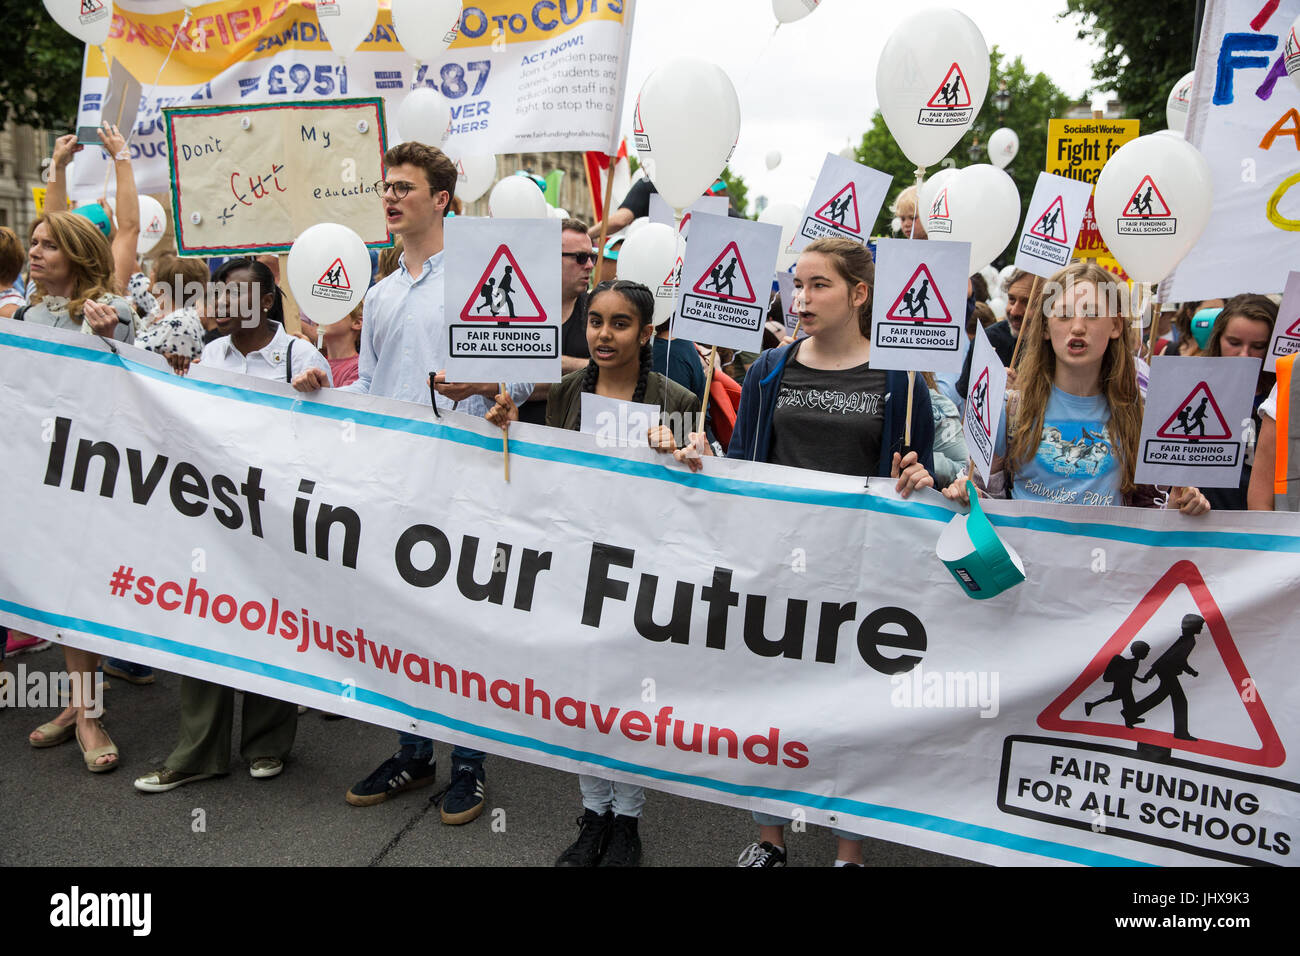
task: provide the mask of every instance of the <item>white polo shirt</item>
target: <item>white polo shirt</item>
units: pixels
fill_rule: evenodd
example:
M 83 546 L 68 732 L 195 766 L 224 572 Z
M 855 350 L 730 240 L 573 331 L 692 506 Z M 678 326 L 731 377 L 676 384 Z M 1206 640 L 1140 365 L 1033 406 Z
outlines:
M 219 337 L 205 346 L 199 362 L 208 367 L 246 374 L 265 379 L 287 382 L 309 368 L 316 368 L 324 372 L 332 385 L 331 369 L 326 359 L 309 343 L 286 333 L 280 324 L 272 322 L 275 333 L 270 343 L 263 348 L 245 355 L 231 345 L 229 336 Z M 286 367 L 292 342 L 292 370 Z

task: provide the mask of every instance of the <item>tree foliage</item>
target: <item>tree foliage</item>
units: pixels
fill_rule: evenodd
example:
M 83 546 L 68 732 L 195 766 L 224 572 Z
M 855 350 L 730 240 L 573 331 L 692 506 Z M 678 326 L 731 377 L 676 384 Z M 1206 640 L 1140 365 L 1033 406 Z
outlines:
M 1019 138 L 1019 153 L 1006 170 L 1015 182 L 1021 197 L 1023 219 L 1039 173 L 1044 169 L 1047 141 L 1047 119 L 1063 117 L 1072 101 L 1045 74 L 1029 74 L 1020 57 L 1008 63 L 1000 49 L 992 49 L 989 90 L 984 103 L 972 126 L 942 164 L 959 168 L 978 163 L 988 163 L 987 144 L 990 135 L 1002 125 L 1014 130 Z M 890 235 L 890 204 L 896 194 L 915 181 L 915 167 L 903 154 L 890 133 L 881 113 L 877 111 L 856 152 L 858 161 L 895 177 L 889 198 L 875 225 L 874 235 Z M 1002 81 L 1006 83 L 1010 101 L 1005 113 L 999 114 L 993 96 Z M 978 143 L 980 147 L 971 159 L 972 148 Z M 939 169 L 931 168 L 928 174 L 933 175 Z
M 1166 128 L 1165 106 L 1170 89 L 1193 67 L 1196 0 L 1164 0 L 1160 3 L 1137 3 L 1132 0 L 1067 0 L 1067 11 L 1060 16 L 1077 16 L 1080 22 L 1079 37 L 1096 39 L 1104 52 L 1093 65 L 1093 78 L 1099 91 L 1115 90 L 1126 109 L 1126 117 L 1140 119 L 1143 134 Z
M 0 71 L 0 125 L 10 121 L 56 131 L 71 131 L 75 123 L 80 85 L 84 46 L 52 21 L 41 3 L 11 3 L 4 4 L 5 17 L 0 36 L 0 61 L 8 65 Z
M 727 185 L 727 191 L 732 205 L 743 215 L 748 216 L 748 187 L 743 178 L 728 166 L 723 170 L 721 177 Z

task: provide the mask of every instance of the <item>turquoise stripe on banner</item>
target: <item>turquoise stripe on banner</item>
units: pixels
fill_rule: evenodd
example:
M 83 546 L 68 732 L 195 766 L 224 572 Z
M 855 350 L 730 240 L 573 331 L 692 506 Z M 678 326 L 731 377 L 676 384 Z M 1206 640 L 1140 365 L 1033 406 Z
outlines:
M 358 701 L 396 713 L 526 750 L 586 762 L 655 779 L 676 782 L 722 793 L 781 801 L 832 812 L 847 813 L 1076 864 L 1092 866 L 1127 867 L 1150 866 L 1144 862 L 930 814 L 819 794 L 743 785 L 641 765 L 463 721 L 371 691 L 278 666 L 119 627 L 44 611 L 0 599 L 0 609 L 56 627 L 124 642 L 338 696 L 348 693 Z
M 953 513 L 937 505 L 883 498 L 864 493 L 831 491 L 752 482 L 691 473 L 684 469 L 605 456 L 597 453 L 558 448 L 517 440 L 510 447 L 513 455 L 699 488 L 709 492 L 750 498 L 843 508 L 946 523 Z M 233 386 L 195 380 L 152 368 L 121 355 L 0 332 L 0 345 L 105 365 L 117 365 L 129 373 L 252 405 L 421 436 L 499 453 L 503 451 L 503 440 L 446 426 L 435 421 L 426 422 L 373 412 L 337 407 L 281 395 L 249 391 Z M 1154 531 L 1097 523 L 1076 522 L 1037 516 L 989 516 L 993 525 L 1046 533 L 1084 536 L 1167 549 L 1207 548 L 1300 554 L 1300 536 L 1236 532 Z

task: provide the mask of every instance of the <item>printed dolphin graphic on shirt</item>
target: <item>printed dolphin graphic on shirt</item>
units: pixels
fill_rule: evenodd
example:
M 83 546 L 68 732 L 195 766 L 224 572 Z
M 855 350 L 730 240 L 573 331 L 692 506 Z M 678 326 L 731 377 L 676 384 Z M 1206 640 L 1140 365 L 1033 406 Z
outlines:
M 1083 475 L 1096 477 L 1106 473 L 1115 467 L 1113 448 L 1106 424 L 1072 422 L 1059 426 L 1045 421 L 1037 457 L 1044 469 L 1066 476 Z

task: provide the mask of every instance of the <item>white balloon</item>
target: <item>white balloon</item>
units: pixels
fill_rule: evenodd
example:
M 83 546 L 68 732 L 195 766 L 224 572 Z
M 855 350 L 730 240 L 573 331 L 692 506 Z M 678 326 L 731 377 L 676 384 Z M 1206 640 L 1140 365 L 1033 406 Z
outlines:
M 676 58 L 661 65 L 646 79 L 637 101 L 634 135 L 640 161 L 660 195 L 678 212 L 687 208 L 718 178 L 733 152 L 740 130 L 740 106 L 734 87 L 724 71 L 714 64 L 694 58 Z
M 778 21 L 783 24 L 799 20 L 807 16 L 817 8 L 821 0 L 772 0 L 773 13 Z
M 1283 51 L 1284 64 L 1288 75 L 1300 86 L 1300 16 L 1291 25 Z
M 648 223 L 624 240 L 619 251 L 616 270 L 617 279 L 639 282 L 647 286 L 655 296 L 654 322 L 657 327 L 671 316 L 674 304 L 673 281 L 675 277 L 677 258 L 684 252 L 685 244 L 679 240 L 674 228 L 662 223 Z
M 419 63 L 426 63 L 438 58 L 457 37 L 463 6 L 462 0 L 392 0 L 391 9 L 392 21 L 402 48 Z
M 440 147 L 444 144 L 451 122 L 450 105 L 441 94 L 427 87 L 420 87 L 409 92 L 398 107 L 396 116 L 397 128 L 402 140 L 422 143 L 429 146 Z
M 876 89 L 880 109 L 894 139 L 908 159 L 920 167 L 929 167 L 944 157 L 961 138 L 977 116 L 987 91 L 990 70 L 988 46 L 977 26 L 964 14 L 952 9 L 933 9 L 913 14 L 902 22 L 888 39 L 877 64 Z
M 1177 82 L 1171 90 L 1167 100 L 1166 113 L 1168 129 L 1179 134 L 1184 134 L 1188 117 L 1191 96 L 1195 75 L 1194 71 L 1188 73 Z
M 311 227 L 302 233 L 293 244 L 288 255 L 288 281 L 299 308 L 318 325 L 331 324 L 348 315 L 363 299 L 368 289 L 371 267 L 368 249 L 359 235 L 349 227 L 334 223 L 323 223 Z
M 491 217 L 502 219 L 545 219 L 549 217 L 550 206 L 546 202 L 544 195 L 532 179 L 524 176 L 510 175 L 499 181 L 493 188 L 489 197 L 489 209 Z
M 347 56 L 355 52 L 374 27 L 379 11 L 379 0 L 316 0 L 316 10 L 318 21 L 331 48 L 341 56 Z
M 1155 283 L 1167 277 L 1199 239 L 1209 221 L 1214 196 L 1209 165 L 1197 149 L 1169 130 L 1135 139 L 1121 147 L 1108 161 L 1097 180 L 1094 202 L 1097 227 L 1112 254 L 1134 281 Z
M 774 150 L 768 152 L 765 157 L 765 164 L 768 170 L 772 170 L 779 166 L 782 160 L 782 154 L 778 151 Z
M 141 193 L 138 198 L 139 203 L 140 231 L 137 243 L 137 254 L 144 257 L 155 248 L 165 235 L 167 228 L 167 216 L 163 206 L 151 196 Z
M 798 254 L 787 251 L 801 223 L 803 216 L 803 209 L 791 203 L 778 202 L 769 204 L 758 217 L 758 222 L 778 224 L 781 228 L 780 249 L 777 264 L 777 271 L 784 271 L 797 260 Z
M 113 17 L 114 6 L 111 0 L 43 0 L 46 10 L 59 26 L 82 42 L 90 45 L 101 46 L 107 41 Z
M 1006 248 L 1018 230 L 1021 212 L 1020 197 L 1014 181 L 1002 170 L 986 163 L 960 169 L 946 185 L 948 217 L 935 217 L 932 210 L 927 210 L 926 230 L 931 241 L 963 241 L 971 243 L 971 257 L 968 275 L 972 275 L 984 268 Z
M 471 203 L 482 197 L 492 185 L 496 175 L 496 157 L 491 155 L 470 155 L 460 157 L 456 162 L 458 177 L 456 196 L 464 203 Z
M 990 136 L 987 149 L 991 163 L 1001 169 L 1005 169 L 1018 153 L 1019 145 L 1018 133 L 1006 127 L 995 130 Z

